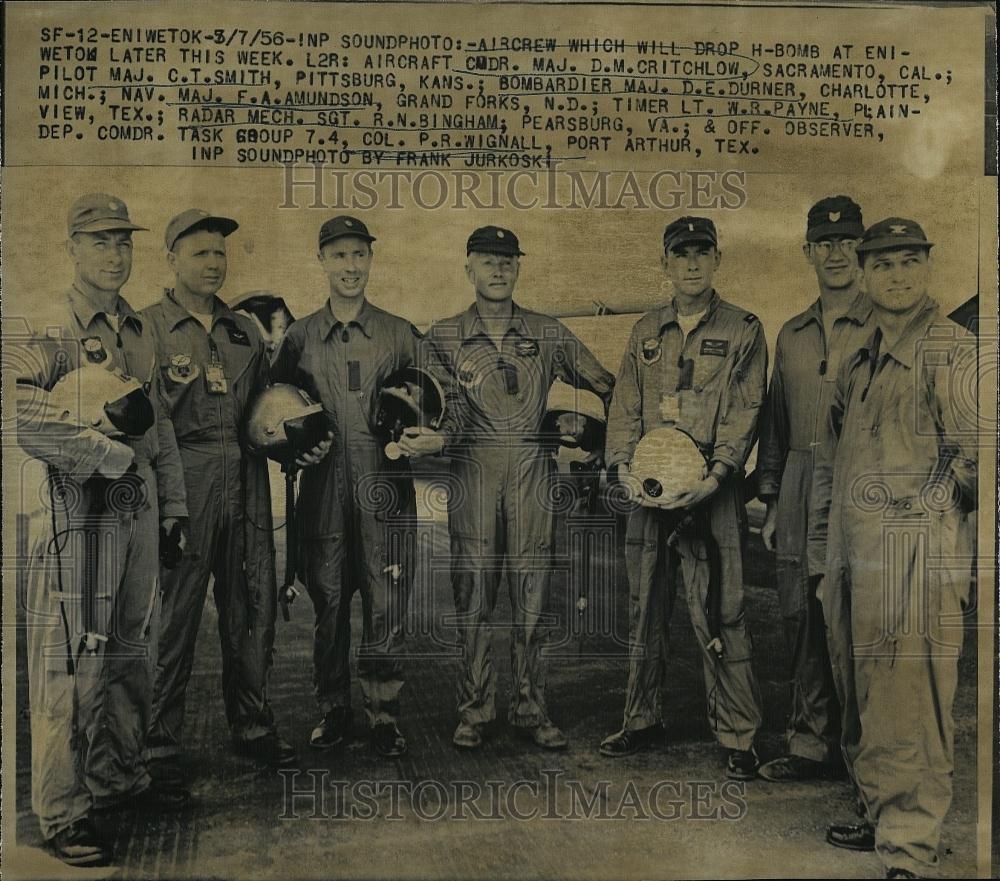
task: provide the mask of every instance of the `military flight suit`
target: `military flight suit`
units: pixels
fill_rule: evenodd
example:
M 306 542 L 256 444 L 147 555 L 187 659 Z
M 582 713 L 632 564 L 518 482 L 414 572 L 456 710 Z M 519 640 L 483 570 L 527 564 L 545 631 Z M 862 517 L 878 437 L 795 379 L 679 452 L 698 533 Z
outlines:
M 299 386 L 323 406 L 335 433 L 330 454 L 321 462 L 302 471 L 297 508 L 303 579 L 315 609 L 314 652 L 314 689 L 322 712 L 350 707 L 350 606 L 355 590 L 362 592 L 363 634 L 357 667 L 368 725 L 395 722 L 405 675 L 398 657 L 403 648 L 405 614 L 415 561 L 416 506 L 411 473 L 405 457 L 393 462 L 384 455 L 384 442 L 373 434 L 379 389 L 393 371 L 416 364 L 419 332 L 407 321 L 365 301 L 356 317 L 345 325 L 334 316 L 329 304 L 290 325 L 272 365 L 273 379 Z
M 268 359 L 261 339 L 250 318 L 232 312 L 219 298 L 215 299 L 211 333 L 167 291 L 161 300 L 141 312 L 155 342 L 158 368 L 183 465 L 190 521 L 189 543 L 178 566 L 163 573 L 164 593 L 154 706 L 148 741 L 148 755 L 153 758 L 171 757 L 180 751 L 186 694 L 209 577 L 213 577 L 222 651 L 222 683 L 227 719 L 234 740 L 248 742 L 274 733 L 274 722 L 267 695 L 267 679 L 272 660 L 276 607 L 276 585 L 269 488 L 266 459 L 242 453 L 242 434 L 249 405 L 267 383 Z
M 551 496 L 556 464 L 539 436 L 550 386 L 556 377 L 600 396 L 607 406 L 615 379 L 559 320 L 514 305 L 499 351 L 480 320 L 476 305 L 433 326 L 427 336 L 435 359 L 448 375 L 449 404 L 442 430 L 447 435 L 454 490 L 449 497 L 449 515 L 453 590 L 463 652 L 458 698 L 461 721 L 474 726 L 495 719 L 495 676 L 491 658 L 492 618 L 502 571 L 506 568 L 512 613 L 511 655 L 513 686 L 508 715 L 511 724 L 528 729 L 549 722 L 544 695 L 544 666 L 540 652 L 549 631 L 543 622 L 551 573 L 555 524 Z
M 837 700 L 848 679 L 836 671 L 851 662 L 842 638 L 834 641 L 837 665 L 832 668 L 823 611 L 807 566 L 807 531 L 814 456 L 830 430 L 827 416 L 841 361 L 859 349 L 871 334 L 871 303 L 859 293 L 846 313 L 835 321 L 829 341 L 826 337 L 820 300 L 784 324 L 778 337 L 770 389 L 762 413 L 756 473 L 759 479 L 759 497 L 777 499 L 776 539 L 778 591 L 791 667 L 792 701 L 786 732 L 789 753 L 819 762 L 832 762 L 840 755 L 841 730 L 856 744 L 856 718 L 841 726 L 841 707 L 851 708 L 853 700 Z M 849 617 L 832 610 L 831 620 L 838 625 Z
M 18 441 L 24 450 L 47 466 L 47 476 L 30 517 L 27 574 L 27 626 L 32 748 L 32 805 L 47 839 L 87 815 L 93 805 L 109 804 L 141 792 L 151 784 L 141 756 L 152 697 L 156 642 L 155 617 L 158 594 L 158 519 L 187 516 L 181 466 L 172 430 L 160 400 L 153 347 L 148 327 L 123 298 L 117 299 L 118 330 L 88 294 L 74 287 L 41 309 L 31 322 L 5 322 L 4 346 L 17 368 Z M 87 363 L 118 369 L 145 383 L 157 414 L 156 425 L 139 440 L 113 440 L 93 428 L 80 428 L 47 395 L 60 377 Z M 93 563 L 95 597 L 87 599 L 84 589 L 85 543 L 89 536 L 99 542 Z M 96 653 L 83 650 L 80 639 L 87 630 L 101 634 Z M 106 483 L 123 475 L 134 461 L 138 482 Z
M 709 567 L 702 542 L 686 536 L 678 539 L 675 556 L 667 547 L 669 512 L 641 506 L 629 515 L 626 536 L 626 562 L 631 594 L 631 656 L 623 728 L 638 730 L 660 723 L 662 687 L 666 675 L 667 633 L 678 578 L 683 575 L 691 621 L 702 650 L 709 720 L 718 741 L 728 749 L 749 750 L 761 721 L 760 696 L 751 665 L 752 645 L 744 608 L 742 546 L 746 526 L 743 493 L 743 467 L 754 442 L 766 384 L 767 350 L 763 330 L 757 317 L 725 301 L 714 292 L 703 315 L 685 339 L 673 303 L 645 314 L 635 325 L 624 355 L 609 416 L 606 457 L 609 468 L 631 461 L 637 443 L 647 433 L 663 425 L 663 395 L 676 402 L 670 409 L 678 427 L 690 434 L 708 460 L 724 463 L 732 472 L 706 504 L 721 559 L 721 659 L 708 646 L 712 639 L 707 614 Z
M 832 436 L 817 458 L 810 519 L 809 562 L 811 571 L 826 571 L 822 590 L 849 594 L 851 648 L 860 737 L 853 760 L 853 772 L 869 818 L 876 827 L 876 850 L 886 867 L 903 868 L 921 875 L 935 862 L 942 824 L 951 800 L 954 744 L 953 706 L 963 630 L 962 609 L 968 600 L 974 537 L 969 518 L 976 501 L 976 342 L 970 335 L 942 315 L 936 302 L 928 296 L 899 340 L 888 347 L 879 328 L 862 349 L 843 363 L 830 413 Z M 962 399 L 971 386 L 972 399 Z

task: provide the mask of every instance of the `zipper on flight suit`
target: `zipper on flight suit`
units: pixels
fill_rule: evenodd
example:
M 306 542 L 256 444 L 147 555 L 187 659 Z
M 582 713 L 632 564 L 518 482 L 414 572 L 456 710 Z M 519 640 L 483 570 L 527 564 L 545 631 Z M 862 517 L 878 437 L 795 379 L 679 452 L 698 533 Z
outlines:
M 223 468 L 224 498 L 229 498 L 228 463 L 223 400 L 227 395 L 217 395 L 218 401 L 218 408 Z M 220 353 L 217 345 L 209 330 L 207 331 L 208 341 L 213 366 L 223 367 Z M 214 322 L 211 329 L 214 330 Z
M 820 421 L 823 408 L 821 404 L 823 397 L 823 385 L 828 368 L 829 351 L 826 336 L 825 328 L 821 314 L 817 323 L 822 347 L 822 356 L 819 367 L 818 373 L 821 378 L 820 382 L 819 397 L 814 413 L 814 424 L 810 446 L 815 449 L 819 444 Z M 833 327 L 836 328 L 836 320 Z M 822 310 L 822 304 L 819 309 Z

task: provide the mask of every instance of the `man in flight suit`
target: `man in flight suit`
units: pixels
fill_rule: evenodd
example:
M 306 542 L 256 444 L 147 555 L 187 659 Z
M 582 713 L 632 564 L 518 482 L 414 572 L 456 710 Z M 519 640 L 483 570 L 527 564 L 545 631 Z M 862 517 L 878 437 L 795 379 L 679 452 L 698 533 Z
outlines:
M 24 450 L 47 467 L 43 506 L 31 514 L 27 586 L 27 626 L 32 748 L 32 806 L 55 855 L 71 865 L 98 865 L 111 856 L 98 839 L 89 815 L 92 809 L 154 804 L 159 810 L 181 808 L 189 795 L 179 788 L 163 787 L 154 793 L 141 751 L 150 709 L 156 633 L 150 629 L 158 592 L 157 547 L 159 528 L 171 534 L 187 513 L 181 465 L 170 424 L 162 412 L 154 351 L 148 326 L 119 294 L 132 272 L 132 231 L 145 229 L 131 222 L 125 204 L 116 197 L 98 193 L 80 197 L 69 210 L 67 249 L 76 269 L 73 285 L 62 297 L 34 302 L 31 326 L 17 330 L 8 316 L 5 344 L 21 365 L 17 380 L 18 441 Z M 80 367 L 121 372 L 144 383 L 152 399 L 157 422 L 141 436 L 113 438 L 91 426 L 91 418 L 73 419 L 52 390 L 63 376 L 72 385 Z M 83 384 L 69 390 L 84 411 L 104 406 Z M 87 536 L 99 543 L 95 560 L 87 564 Z
M 607 465 L 626 476 L 637 444 L 646 433 L 668 424 L 689 433 L 707 459 L 706 475 L 687 491 L 661 504 L 670 511 L 707 504 L 711 531 L 720 551 L 721 585 L 709 586 L 709 565 L 697 536 L 680 536 L 675 552 L 665 547 L 670 519 L 656 508 L 641 506 L 629 516 L 626 539 L 626 563 L 632 598 L 631 641 L 633 646 L 622 729 L 602 741 L 601 753 L 613 757 L 628 755 L 662 738 L 661 692 L 666 671 L 667 625 L 676 587 L 682 570 L 691 620 L 701 646 L 710 725 L 720 743 L 729 750 L 727 773 L 733 779 L 752 779 L 759 763 L 753 743 L 761 721 L 760 698 L 751 665 L 751 643 L 744 607 L 741 551 L 744 532 L 743 469 L 754 440 L 765 388 L 767 353 L 763 330 L 757 317 L 721 299 L 711 284 L 721 257 L 715 226 L 708 218 L 682 217 L 665 227 L 663 265 L 675 291 L 671 302 L 643 316 L 634 327 L 624 355 L 608 420 Z M 705 608 L 710 587 L 721 591 L 720 633 L 721 655 L 708 646 L 714 641 Z
M 225 238 L 238 228 L 236 221 L 191 208 L 169 221 L 165 236 L 168 263 L 176 277 L 175 287 L 142 313 L 151 330 L 170 415 L 184 467 L 190 523 L 190 543 L 178 566 L 164 575 L 165 595 L 160 631 L 154 711 L 148 734 L 148 756 L 155 761 L 154 772 L 168 779 L 177 779 L 187 688 L 209 579 L 213 576 L 222 652 L 223 697 L 235 751 L 269 765 L 294 764 L 295 750 L 278 736 L 267 696 L 267 679 L 272 659 L 276 605 L 276 585 L 269 490 L 266 460 L 243 452 L 242 433 L 249 404 L 267 383 L 268 357 L 251 318 L 232 312 L 216 294 L 225 281 L 227 267 Z
M 363 634 L 358 666 L 366 718 L 375 750 L 386 758 L 404 754 L 408 745 L 398 727 L 399 697 L 405 680 L 398 656 L 403 648 L 403 623 L 413 573 L 416 507 L 412 479 L 405 457 L 391 463 L 373 431 L 380 386 L 394 370 L 417 365 L 419 333 L 412 324 L 371 304 L 365 297 L 375 239 L 360 219 L 339 215 L 321 225 L 317 256 L 329 280 L 329 297 L 319 310 L 291 324 L 271 368 L 274 380 L 296 385 L 322 404 L 333 429 L 333 454 L 303 472 L 297 509 L 305 583 L 315 609 L 314 652 L 314 687 L 323 716 L 309 739 L 313 748 L 328 749 L 342 745 L 350 735 L 352 720 L 350 700 L 350 605 L 356 589 L 362 594 Z M 407 456 L 422 454 L 412 443 L 441 447 L 434 439 L 402 439 L 399 446 Z
M 551 505 L 546 504 L 546 488 L 554 478 L 554 462 L 540 436 L 550 386 L 556 377 L 598 395 L 607 406 L 614 380 L 584 345 L 558 320 L 523 308 L 512 300 L 522 254 L 516 235 L 508 230 L 490 226 L 475 230 L 467 241 L 467 275 L 477 299 L 466 311 L 433 326 L 428 336 L 438 366 L 448 374 L 449 401 L 442 432 L 447 435 L 453 475 L 463 490 L 449 498 L 452 580 L 463 651 L 459 696 L 459 723 L 452 739 L 456 746 L 473 749 L 482 743 L 482 727 L 495 718 L 495 677 L 491 657 L 492 617 L 502 572 L 506 566 L 513 621 L 511 640 L 513 686 L 508 713 L 509 723 L 528 733 L 540 748 L 564 749 L 567 738 L 549 719 L 544 692 L 544 666 L 541 652 L 548 631 L 543 621 L 551 573 L 555 522 Z
M 786 731 L 788 754 L 763 764 L 759 775 L 771 781 L 790 781 L 842 775 L 843 760 L 841 753 L 841 703 L 836 696 L 847 679 L 831 669 L 823 611 L 807 567 L 806 544 L 814 455 L 829 431 L 828 411 L 841 361 L 858 350 L 870 334 L 872 309 L 867 297 L 859 291 L 859 274 L 855 250 L 864 231 L 861 208 L 846 195 L 821 199 L 809 210 L 803 254 L 816 273 L 820 297 L 806 310 L 785 323 L 778 337 L 770 389 L 762 415 L 757 465 L 760 498 L 768 507 L 761 535 L 768 550 L 776 551 L 779 600 L 785 627 L 786 644 L 791 658 L 792 704 Z M 844 728 L 856 744 L 856 720 L 848 720 Z M 851 663 L 841 644 L 836 652 L 839 664 Z
M 974 536 L 969 516 L 977 502 L 976 401 L 961 400 L 964 389 L 976 387 L 976 339 L 945 317 L 928 293 L 931 244 L 916 221 L 892 217 L 870 226 L 858 247 L 865 289 L 872 301 L 875 328 L 866 344 L 842 363 L 830 412 L 831 435 L 817 459 L 808 545 L 810 571 L 823 572 L 822 595 L 849 595 L 851 671 L 860 733 L 851 768 L 870 823 L 830 827 L 827 838 L 831 844 L 856 850 L 875 848 L 890 878 L 922 877 L 935 866 L 942 824 L 951 800 L 954 744 L 953 706 L 963 630 L 962 609 L 968 600 Z

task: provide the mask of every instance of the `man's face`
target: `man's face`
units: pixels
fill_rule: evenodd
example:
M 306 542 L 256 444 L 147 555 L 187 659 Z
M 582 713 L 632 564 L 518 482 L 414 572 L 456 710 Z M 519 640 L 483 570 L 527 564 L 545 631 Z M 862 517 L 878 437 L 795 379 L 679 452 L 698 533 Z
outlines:
M 469 253 L 466 267 L 467 277 L 474 287 L 477 295 L 491 301 L 503 301 L 511 298 L 519 272 L 519 258 L 515 255 L 504 255 L 476 252 Z
M 128 230 L 110 230 L 95 232 L 78 232 L 68 241 L 68 250 L 74 262 L 78 278 L 86 284 L 98 290 L 116 294 L 124 285 L 130 276 L 132 264 L 132 232 Z
M 850 236 L 832 235 L 824 237 L 817 242 L 807 243 L 803 246 L 803 251 L 808 262 L 813 266 L 819 283 L 822 287 L 832 290 L 842 290 L 850 287 L 857 277 L 858 267 L 856 250 L 859 240 Z
M 168 253 L 168 263 L 174 272 L 179 283 L 193 293 L 206 297 L 210 297 L 217 293 L 224 283 L 227 272 L 227 263 L 225 238 L 221 233 L 208 230 L 198 230 L 177 240 L 172 251 Z
M 343 298 L 354 299 L 364 294 L 370 272 L 373 254 L 370 244 L 367 240 L 354 236 L 345 236 L 329 242 L 322 247 L 318 256 L 321 264 L 329 280 L 331 293 Z
M 678 295 L 693 298 L 712 288 L 712 284 L 714 273 L 720 262 L 721 254 L 714 246 L 707 242 L 680 243 L 664 255 L 662 264 Z
M 930 264 L 927 248 L 899 248 L 894 250 L 876 251 L 867 256 L 863 269 L 864 286 L 874 303 L 889 312 L 898 313 L 906 312 L 926 295 L 928 288 Z

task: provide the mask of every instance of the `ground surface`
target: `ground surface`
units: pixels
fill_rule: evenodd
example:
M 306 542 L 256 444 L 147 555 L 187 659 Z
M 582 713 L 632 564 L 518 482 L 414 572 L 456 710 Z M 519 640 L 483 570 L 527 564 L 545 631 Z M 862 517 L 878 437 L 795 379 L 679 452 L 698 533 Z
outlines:
M 572 740 L 567 753 L 545 753 L 515 737 L 504 721 L 497 724 L 487 745 L 476 754 L 460 753 L 451 745 L 457 666 L 441 616 L 452 612 L 447 576 L 441 570 L 416 587 L 420 614 L 437 625 L 412 638 L 403 724 L 410 746 L 409 756 L 383 761 L 372 753 L 359 726 L 356 740 L 341 754 L 312 753 L 306 743 L 317 716 L 311 691 L 311 610 L 305 596 L 295 605 L 291 624 L 280 623 L 270 697 L 282 732 L 300 751 L 302 772 L 293 782 L 229 753 L 220 689 L 215 609 L 206 608 L 188 701 L 186 766 L 196 803 L 179 816 L 126 816 L 102 828 L 114 840 L 123 878 L 264 878 L 577 879 L 779 877 L 882 877 L 875 856 L 838 851 L 822 841 L 827 824 L 852 818 L 850 793 L 843 783 L 777 785 L 760 780 L 723 789 L 722 751 L 714 745 L 705 716 L 700 660 L 683 605 L 675 607 L 672 629 L 674 651 L 667 697 L 669 738 L 664 748 L 621 760 L 603 759 L 597 743 L 619 725 L 627 667 L 616 640 L 606 635 L 570 636 L 548 668 L 549 711 Z M 748 558 L 748 603 L 765 718 L 760 744 L 765 757 L 781 753 L 788 684 L 772 564 L 755 539 Z M 955 800 L 945 828 L 941 874 L 963 878 L 975 874 L 975 654 L 972 630 L 967 636 L 957 706 Z M 30 762 L 23 653 L 18 672 L 17 845 L 40 846 L 37 823 L 30 810 Z M 627 632 L 623 558 L 619 544 L 612 566 L 594 573 L 614 586 L 605 600 L 592 590 L 592 621 L 621 637 Z M 504 714 L 509 686 L 508 635 L 499 627 L 493 652 L 499 672 L 499 710 Z M 577 597 L 562 573 L 553 586 L 554 611 L 564 623 Z M 445 554 L 445 524 L 425 521 L 421 525 L 437 555 Z M 287 799 L 287 789 L 309 790 L 318 783 L 326 788 L 323 803 Z M 564 559 L 566 534 L 560 532 L 558 559 Z M 52 871 L 50 864 L 38 863 L 38 876 Z M 510 608 L 502 595 L 498 619 Z M 360 717 L 360 695 L 355 692 L 355 712 Z

